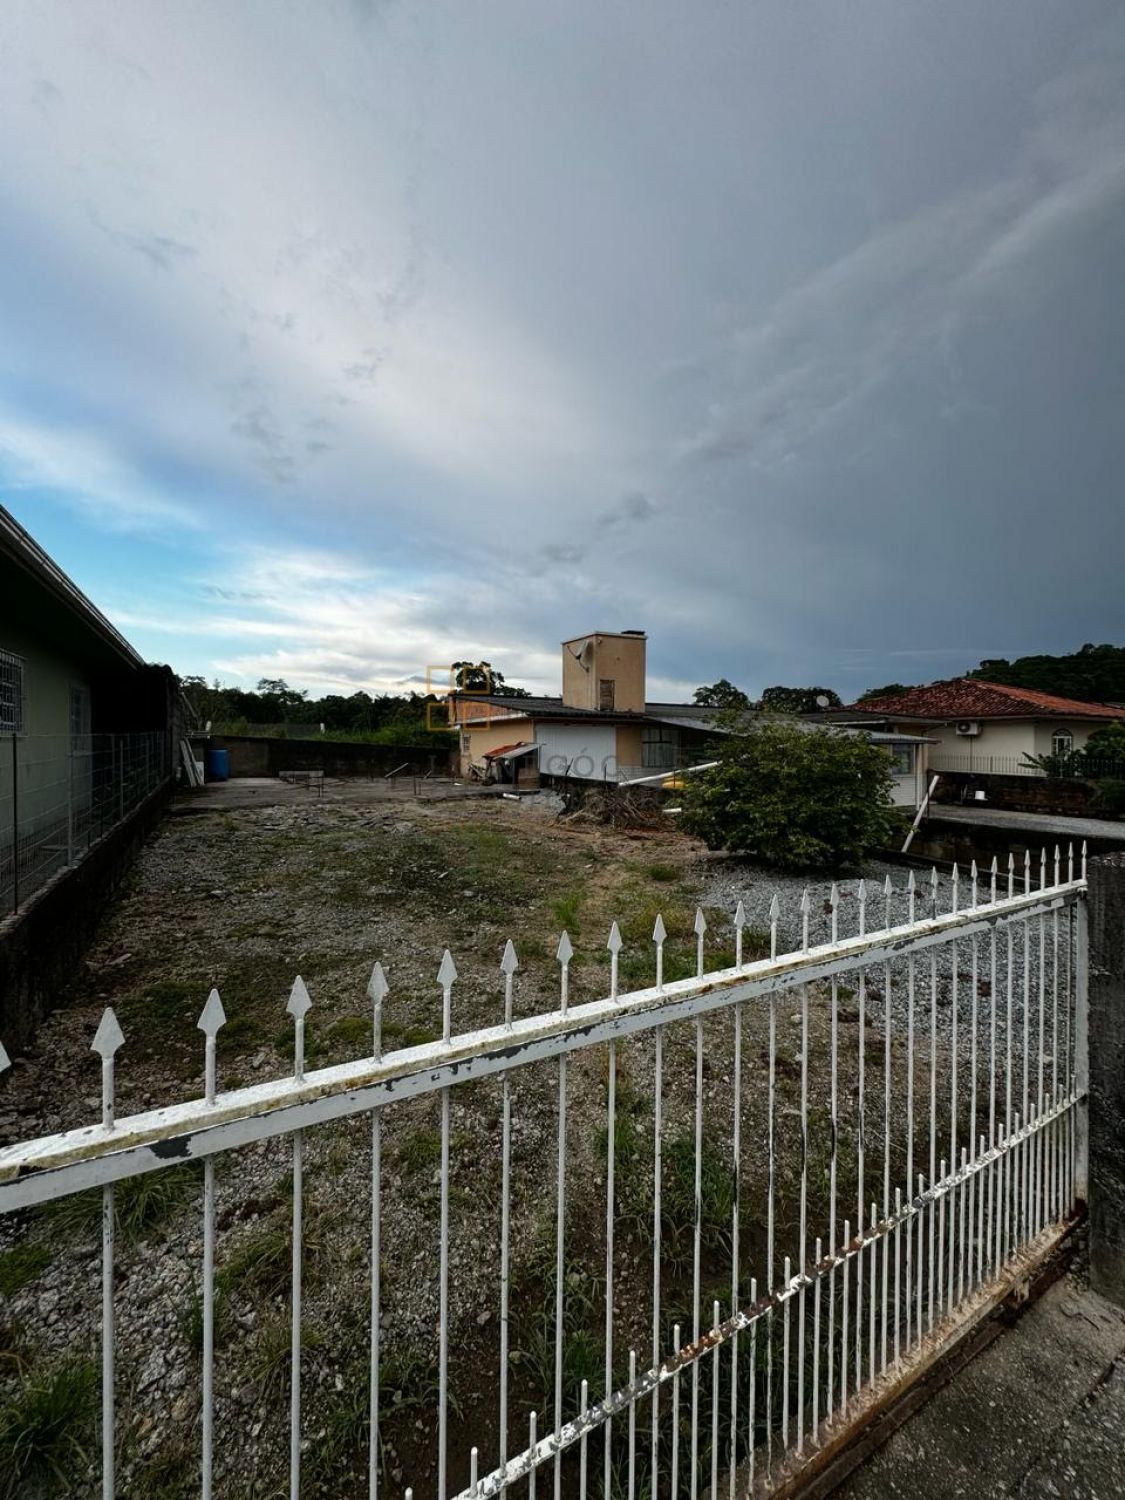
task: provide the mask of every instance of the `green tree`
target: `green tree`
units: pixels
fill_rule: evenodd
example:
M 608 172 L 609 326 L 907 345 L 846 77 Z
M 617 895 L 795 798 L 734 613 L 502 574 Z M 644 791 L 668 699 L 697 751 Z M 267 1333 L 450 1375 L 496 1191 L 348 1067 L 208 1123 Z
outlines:
M 813 729 L 793 723 L 766 721 L 725 737 L 718 751 L 719 764 L 715 769 L 684 780 L 683 825 L 703 839 L 709 847 L 749 855 L 765 864 L 782 870 L 833 869 L 858 864 L 872 851 L 894 843 L 902 818 L 891 805 L 891 760 L 885 750 L 862 736 L 828 728 Z
M 532 696 L 528 690 L 509 685 L 501 672 L 493 668 L 488 661 L 478 662 L 459 661 L 452 664 L 453 681 L 457 689 L 512 698 L 526 698 Z
M 908 686 L 900 683 L 892 683 L 883 686 L 869 689 L 856 701 L 862 703 L 870 699 L 874 699 L 893 696 L 909 691 Z
M 712 684 L 700 686 L 693 694 L 693 702 L 699 705 L 715 707 L 727 711 L 748 711 L 752 706 L 751 700 L 745 692 L 731 683 L 728 679 L 721 678 Z
M 797 714 L 809 713 L 828 708 L 839 708 L 843 706 L 839 697 L 833 690 L 821 687 L 790 688 L 779 685 L 764 689 L 759 706 L 768 711 Z
M 1089 736 L 1083 752 L 1087 760 L 1094 763 L 1109 764 L 1125 768 L 1125 722 L 1114 720 L 1097 729 Z
M 1125 646 L 1086 643 L 1076 652 L 1054 656 L 1045 654 L 1022 657 L 1011 661 L 1002 658 L 983 660 L 978 666 L 965 674 L 971 678 L 1037 690 L 1082 701 L 1106 703 L 1125 703 Z

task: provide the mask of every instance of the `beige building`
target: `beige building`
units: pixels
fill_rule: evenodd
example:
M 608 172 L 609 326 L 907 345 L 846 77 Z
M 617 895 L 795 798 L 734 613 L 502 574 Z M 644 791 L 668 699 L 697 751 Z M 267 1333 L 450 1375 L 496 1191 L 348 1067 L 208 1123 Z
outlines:
M 460 728 L 462 772 L 530 785 L 541 775 L 588 781 L 618 782 L 704 760 L 708 738 L 715 733 L 715 710 L 694 705 L 646 703 L 646 635 L 641 630 L 617 632 L 595 631 L 561 643 L 561 696 L 516 698 L 496 694 L 465 692 L 450 695 L 450 720 Z

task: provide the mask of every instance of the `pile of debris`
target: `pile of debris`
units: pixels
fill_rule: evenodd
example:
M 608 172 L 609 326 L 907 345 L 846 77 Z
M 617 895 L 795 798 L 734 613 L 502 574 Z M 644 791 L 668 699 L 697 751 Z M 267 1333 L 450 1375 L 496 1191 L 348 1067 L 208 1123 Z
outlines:
M 667 828 L 666 799 L 661 792 L 651 787 L 624 787 L 601 784 L 589 787 L 568 786 L 560 789 L 564 807 L 558 818 L 563 822 L 604 826 L 616 829 L 662 829 Z

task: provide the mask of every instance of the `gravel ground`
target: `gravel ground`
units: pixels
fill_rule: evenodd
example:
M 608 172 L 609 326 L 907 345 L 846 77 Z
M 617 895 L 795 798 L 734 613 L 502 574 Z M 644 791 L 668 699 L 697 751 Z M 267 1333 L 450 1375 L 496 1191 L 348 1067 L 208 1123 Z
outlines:
M 831 941 L 832 880 L 815 882 L 727 863 L 711 872 L 705 886 L 705 903 L 731 913 L 742 900 L 750 927 L 768 931 L 773 895 L 779 899 L 778 950 L 784 952 L 800 946 L 802 925 L 800 906 L 806 889 L 811 903 L 809 933 L 811 945 Z M 978 1040 L 987 1044 L 991 1034 L 992 1008 L 991 942 L 984 935 L 975 942 L 967 939 L 936 945 L 915 962 L 915 1019 L 929 1024 L 932 980 L 936 980 L 936 1018 L 939 1031 L 948 1043 L 956 1018 L 959 1046 L 967 1043 L 974 1012 L 973 953 L 977 960 L 975 993 Z M 1049 1037 L 1053 1023 L 1055 968 L 1054 918 L 1014 924 L 1010 961 L 1007 937 L 1002 933 L 997 941 L 996 1020 L 999 1047 L 1006 1045 L 1008 980 L 1011 976 L 1013 1041 L 1022 1046 L 1025 984 L 1030 996 L 1029 1020 L 1037 1048 L 1040 977 L 1044 985 L 1045 1029 Z M 887 926 L 886 880 L 891 882 L 890 914 L 891 926 L 909 921 L 908 869 L 877 861 L 864 868 L 866 925 L 868 932 Z M 918 919 L 952 910 L 952 878 L 940 871 L 935 884 L 927 870 L 915 871 L 915 912 Z M 840 938 L 855 936 L 859 930 L 858 878 L 838 882 L 837 924 Z M 908 963 L 903 959 L 891 965 L 891 1026 L 897 1030 L 905 1026 L 908 1006 Z M 1059 920 L 1058 980 L 1060 1027 L 1065 1022 L 1068 926 L 1065 916 Z M 882 966 L 868 975 L 868 992 L 875 991 L 872 1015 L 882 1025 L 882 993 L 886 978 Z M 967 880 L 959 881 L 959 907 L 964 910 L 971 896 Z M 987 880 L 978 889 L 982 904 L 989 896 Z M 1006 880 L 999 885 L 1001 898 L 1006 892 Z M 1043 938 L 1043 962 L 1040 958 L 1040 932 Z M 954 1001 L 956 960 L 956 1008 Z
M 623 986 L 651 983 L 653 913 L 667 914 L 666 974 L 693 971 L 693 907 L 707 908 L 712 962 L 732 937 L 720 918 L 743 899 L 752 928 L 768 930 L 771 896 L 781 897 L 780 949 L 796 945 L 804 881 L 754 872 L 674 834 L 614 835 L 525 803 L 487 802 L 466 807 L 292 804 L 170 820 L 144 850 L 130 889 L 110 914 L 66 1005 L 50 1018 L 0 1094 L 0 1142 L 88 1123 L 99 1107 L 97 1065 L 88 1046 L 103 1005 L 114 1004 L 127 1038 L 118 1062 L 118 1115 L 201 1092 L 202 1043 L 195 1022 L 211 983 L 220 986 L 229 1021 L 219 1038 L 220 1089 L 283 1075 L 289 1063 L 288 984 L 301 971 L 311 991 L 309 1066 L 367 1054 L 371 1018 L 363 991 L 375 957 L 391 977 L 384 1022 L 387 1050 L 434 1037 L 441 1025 L 437 965 L 447 942 L 456 956 L 455 1030 L 500 1018 L 499 951 L 511 935 L 520 954 L 515 1013 L 532 1015 L 557 1005 L 556 933 L 565 925 L 575 940 L 571 999 L 604 994 L 608 924 L 621 919 Z M 218 1492 L 251 1499 L 285 1490 L 291 1146 L 278 1140 L 224 1158 L 217 1175 L 222 1311 L 215 1372 Z M 198 1177 L 189 1177 L 120 1241 L 117 1268 L 121 1492 L 166 1500 L 198 1492 L 198 1286 L 202 1250 Z M 370 1214 L 370 1124 L 364 1119 L 306 1133 L 305 1494 L 358 1493 L 364 1471 Z M 425 1098 L 387 1110 L 383 1135 L 385 1480 L 425 1496 L 432 1481 L 437 1306 L 438 1103 Z M 455 1089 L 452 1104 L 450 1288 L 454 1388 L 463 1394 L 452 1440 L 456 1472 L 466 1468 L 469 1436 L 487 1452 L 495 1383 L 500 1084 Z M 98 1360 L 98 1204 L 66 1217 L 36 1214 L 0 1223 L 0 1277 L 31 1249 L 32 1263 L 0 1306 L 0 1404 L 29 1372 L 52 1371 L 66 1358 Z M 514 1406 L 542 1403 L 542 1311 L 554 1282 L 553 1200 L 558 1098 L 556 1070 L 538 1066 L 513 1077 L 513 1284 Z M 606 1063 L 602 1052 L 574 1057 L 567 1082 L 573 1303 L 600 1295 L 580 1259 L 596 1264 L 604 1228 Z M 647 1340 L 648 1236 L 643 1188 L 651 1154 L 652 1036 L 620 1046 L 619 1103 L 627 1098 L 638 1136 L 633 1179 L 639 1225 L 619 1230 L 617 1318 L 624 1338 Z M 742 1145 L 746 1201 L 756 1201 L 766 1172 L 762 1082 L 768 1052 L 764 1009 L 748 1007 L 743 1038 Z M 702 1094 L 708 1134 L 720 1155 L 729 1151 L 733 1089 L 729 1016 L 709 1021 Z M 694 1107 L 694 1038 L 689 1023 L 669 1029 L 664 1052 L 664 1139 L 690 1131 Z M 778 1018 L 779 1155 L 787 1165 L 799 1160 L 795 1111 L 801 1054 L 799 1006 L 786 1002 Z M 814 1156 L 827 1150 L 828 995 L 819 988 L 809 1004 Z M 859 1017 L 841 982 L 841 1141 L 854 1140 Z M 870 1161 L 877 1161 L 883 974 L 869 976 L 867 1020 Z M 882 925 L 884 876 L 895 883 L 894 921 L 906 920 L 905 870 L 878 865 L 868 869 L 868 927 Z M 890 1027 L 896 1038 L 895 1100 L 904 1098 L 905 963 L 892 974 Z M 944 1070 L 953 1010 L 951 953 L 938 949 L 938 1022 Z M 828 939 L 830 881 L 811 885 L 810 940 Z M 929 959 L 918 961 L 918 1069 L 929 1032 Z M 962 1047 L 972 1018 L 967 942 L 957 996 Z M 857 930 L 855 882 L 840 884 L 840 935 Z M 1013 961 L 1016 1025 L 1022 1017 L 1022 932 Z M 988 1027 L 984 968 L 978 974 L 978 1025 Z M 93 1465 L 74 1493 L 97 1492 Z M 1038 947 L 1032 943 L 1030 982 L 1037 995 Z M 949 908 L 948 881 L 941 880 L 938 906 Z

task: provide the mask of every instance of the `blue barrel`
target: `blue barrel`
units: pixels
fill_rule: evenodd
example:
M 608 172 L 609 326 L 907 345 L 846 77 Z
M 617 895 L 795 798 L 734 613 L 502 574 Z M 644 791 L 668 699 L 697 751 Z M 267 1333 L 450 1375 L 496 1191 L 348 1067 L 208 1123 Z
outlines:
M 229 754 L 226 749 L 218 748 L 207 748 L 205 752 L 205 765 L 206 779 L 210 781 L 225 781 L 229 779 Z

